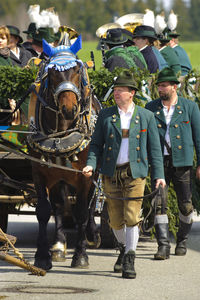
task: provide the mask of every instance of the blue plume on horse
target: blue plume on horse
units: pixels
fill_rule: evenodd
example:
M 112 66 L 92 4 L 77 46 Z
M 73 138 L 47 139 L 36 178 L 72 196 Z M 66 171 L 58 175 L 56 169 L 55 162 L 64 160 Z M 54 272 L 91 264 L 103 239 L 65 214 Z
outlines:
M 75 55 L 82 47 L 82 40 L 81 35 L 79 35 L 75 42 L 69 47 L 70 46 L 61 45 L 57 47 L 52 47 L 44 38 L 42 42 L 43 44 L 43 51 L 50 57 L 54 56 L 59 53 L 65 51 L 70 52 Z
M 76 54 L 81 48 L 82 50 L 82 37 L 83 36 L 79 35 L 75 42 L 70 46 L 70 51 L 71 49 L 72 53 Z

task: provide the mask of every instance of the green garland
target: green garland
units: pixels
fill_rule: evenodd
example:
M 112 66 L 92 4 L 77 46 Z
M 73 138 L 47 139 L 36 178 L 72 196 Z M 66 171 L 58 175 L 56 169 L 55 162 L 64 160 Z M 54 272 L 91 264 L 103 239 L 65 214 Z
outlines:
M 23 68 L 8 66 L 0 66 L 0 105 L 3 106 L 7 106 L 7 99 L 9 98 L 13 99 L 18 100 L 23 96 L 29 87 L 34 81 L 35 80 L 38 69 L 37 67 L 25 68 L 21 69 Z

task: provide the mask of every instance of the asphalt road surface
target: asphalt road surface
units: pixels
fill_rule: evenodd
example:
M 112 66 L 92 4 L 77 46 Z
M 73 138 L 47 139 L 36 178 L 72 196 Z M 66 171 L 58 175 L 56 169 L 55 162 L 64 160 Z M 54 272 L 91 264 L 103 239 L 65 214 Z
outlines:
M 73 269 L 70 267 L 73 250 L 72 246 L 69 246 L 66 262 L 54 263 L 52 270 L 42 277 L 32 275 L 27 271 L 0 260 L 0 299 L 24 300 L 29 299 L 33 300 L 38 299 L 49 300 L 76 299 L 80 300 L 84 299 L 91 300 L 89 299 L 102 300 L 106 299 L 117 300 L 166 300 L 200 300 L 200 218 L 196 217 L 193 226 L 192 232 L 189 238 L 187 255 L 183 257 L 175 257 L 174 252 L 175 245 L 172 237 L 171 254 L 170 259 L 163 261 L 153 261 L 153 255 L 158 247 L 155 241 L 146 236 L 141 236 L 139 242 L 136 254 L 136 260 L 135 264 L 137 275 L 136 279 L 122 279 L 120 274 L 113 273 L 113 266 L 118 255 L 115 249 L 88 249 L 90 266 L 88 270 Z M 37 224 L 35 216 L 9 216 L 9 224 L 8 233 L 15 235 L 18 239 L 15 246 L 22 252 L 26 260 L 32 264 L 34 260 L 35 246 L 37 234 Z M 50 242 L 53 241 L 54 225 L 53 221 L 49 223 L 48 232 Z M 68 235 L 72 242 L 75 237 L 75 232 Z M 8 254 L 13 255 L 12 250 Z

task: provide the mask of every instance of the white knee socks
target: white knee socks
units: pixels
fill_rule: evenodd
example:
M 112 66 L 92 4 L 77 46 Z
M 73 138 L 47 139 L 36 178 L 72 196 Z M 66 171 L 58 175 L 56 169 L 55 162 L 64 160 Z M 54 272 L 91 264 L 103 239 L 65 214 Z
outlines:
M 118 242 L 126 246 L 126 248 L 125 253 L 126 253 L 130 250 L 136 251 L 137 243 L 138 245 L 139 235 L 139 230 L 138 226 L 135 226 L 131 227 L 125 227 L 119 230 L 113 229 L 112 229 L 115 236 Z
M 136 251 L 137 243 L 138 245 L 139 235 L 139 230 L 138 226 L 135 226 L 131 227 L 126 227 L 126 246 L 125 253 L 126 253 L 130 250 Z
M 113 229 L 112 229 L 115 236 L 119 244 L 120 243 L 124 245 L 126 244 L 126 227 L 123 228 L 119 230 Z

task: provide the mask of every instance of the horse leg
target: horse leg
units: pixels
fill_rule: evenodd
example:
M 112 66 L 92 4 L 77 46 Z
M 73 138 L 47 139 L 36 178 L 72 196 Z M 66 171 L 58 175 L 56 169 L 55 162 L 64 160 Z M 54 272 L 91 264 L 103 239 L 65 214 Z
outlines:
M 81 192 L 77 193 L 77 198 L 75 206 L 73 208 L 73 213 L 75 217 L 77 226 L 77 240 L 76 247 L 72 260 L 71 267 L 76 268 L 88 268 L 89 265 L 88 258 L 86 251 L 87 242 L 86 241 L 86 229 L 89 215 L 88 208 L 87 194 L 82 190 Z
M 50 250 L 51 251 L 52 261 L 58 261 L 56 262 L 65 261 L 66 257 L 65 257 L 67 252 L 66 250 L 67 246 L 66 242 L 66 238 L 63 225 L 63 215 L 65 207 L 65 203 L 67 200 L 67 196 L 68 192 L 67 185 L 62 181 L 61 181 L 55 185 L 50 191 L 50 192 L 49 196 L 53 212 L 55 219 L 55 236 L 54 243 Z
M 88 199 L 89 199 L 89 206 L 90 204 L 89 212 L 89 216 L 87 225 L 86 230 L 86 236 L 87 244 L 89 247 L 90 248 L 99 248 L 99 247 L 101 243 L 101 237 L 99 231 L 99 230 L 95 221 L 95 217 L 96 201 L 97 200 L 96 197 L 95 188 L 91 187 Z
M 47 225 L 50 218 L 51 212 L 51 207 L 50 203 L 47 198 L 46 186 L 45 185 L 42 181 L 42 179 L 39 175 L 33 174 L 34 182 L 38 198 L 36 209 L 36 214 L 39 225 L 39 230 L 37 240 L 37 250 L 35 254 L 35 259 L 34 266 L 41 268 L 45 270 L 48 270 L 52 268 L 52 263 L 51 256 L 49 250 L 49 245 L 47 235 Z

